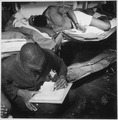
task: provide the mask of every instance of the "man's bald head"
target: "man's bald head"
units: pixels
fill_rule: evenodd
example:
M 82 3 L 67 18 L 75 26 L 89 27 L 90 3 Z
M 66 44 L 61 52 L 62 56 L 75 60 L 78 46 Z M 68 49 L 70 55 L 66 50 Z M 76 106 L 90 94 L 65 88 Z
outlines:
M 23 45 L 20 51 L 20 61 L 21 59 L 22 63 L 27 64 L 38 65 L 44 61 L 45 59 L 45 58 L 42 48 L 36 43 L 27 43 Z

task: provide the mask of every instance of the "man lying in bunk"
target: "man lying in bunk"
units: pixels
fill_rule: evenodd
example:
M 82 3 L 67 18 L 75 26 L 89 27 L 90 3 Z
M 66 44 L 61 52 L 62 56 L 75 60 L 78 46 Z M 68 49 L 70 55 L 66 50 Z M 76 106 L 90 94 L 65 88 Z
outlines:
M 43 13 L 42 15 L 35 16 L 31 16 L 29 19 L 29 24 L 35 26 L 40 27 L 44 27 L 52 29 L 53 31 L 58 32 L 63 30 L 75 28 L 84 32 L 86 31 L 85 26 L 93 26 L 105 31 L 108 31 L 110 28 L 111 27 L 110 22 L 105 20 L 105 21 L 95 18 L 92 16 L 79 11 L 73 11 L 70 7 L 66 6 L 49 6 Z

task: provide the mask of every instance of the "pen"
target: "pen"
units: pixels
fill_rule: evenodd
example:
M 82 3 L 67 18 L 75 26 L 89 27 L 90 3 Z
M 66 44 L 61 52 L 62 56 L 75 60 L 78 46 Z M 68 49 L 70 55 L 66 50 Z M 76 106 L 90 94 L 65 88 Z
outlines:
M 56 90 L 56 87 L 54 83 L 54 86 L 53 91 Z
M 53 90 L 54 92 L 56 89 L 56 87 L 54 87 Z

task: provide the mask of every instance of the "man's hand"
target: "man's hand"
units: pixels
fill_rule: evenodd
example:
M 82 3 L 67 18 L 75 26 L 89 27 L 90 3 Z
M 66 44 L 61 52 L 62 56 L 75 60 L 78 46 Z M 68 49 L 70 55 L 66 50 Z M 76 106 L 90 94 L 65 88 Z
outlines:
M 61 88 L 65 88 L 69 85 L 68 84 L 65 77 L 64 76 L 60 76 L 57 80 L 54 87 L 54 90 L 63 89 Z
M 80 26 L 77 22 L 76 25 L 76 29 L 82 31 L 83 33 L 86 32 L 86 28 L 82 26 Z
M 1 117 L 3 118 L 8 116 L 8 110 L 5 105 L 1 105 Z
M 38 92 L 39 91 L 31 91 L 19 89 L 17 95 L 21 96 L 23 99 L 27 107 L 32 111 L 37 111 L 37 108 L 31 103 L 29 101 L 32 97 L 32 96 Z

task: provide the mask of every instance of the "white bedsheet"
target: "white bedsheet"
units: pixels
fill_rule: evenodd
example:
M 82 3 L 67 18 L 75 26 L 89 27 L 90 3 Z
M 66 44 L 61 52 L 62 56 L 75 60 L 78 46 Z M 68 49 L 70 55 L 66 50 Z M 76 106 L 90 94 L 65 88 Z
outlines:
M 100 38 L 98 37 L 104 33 L 104 31 L 92 26 L 86 26 L 86 31 L 83 33 L 82 31 L 75 29 L 68 30 L 64 30 L 65 33 L 71 35 L 69 36 L 73 35 L 74 37 L 74 35 L 79 37 L 86 38 Z
M 66 36 L 64 41 L 63 42 L 63 43 L 69 41 L 67 40 L 82 41 L 100 41 L 105 39 L 111 35 L 112 33 L 116 31 L 117 27 L 117 18 L 113 18 L 110 22 L 111 24 L 111 29 L 108 31 L 104 31 L 92 26 L 86 26 L 87 29 L 86 32 L 82 33 L 82 32 L 76 29 L 66 30 L 63 31 L 64 35 Z

